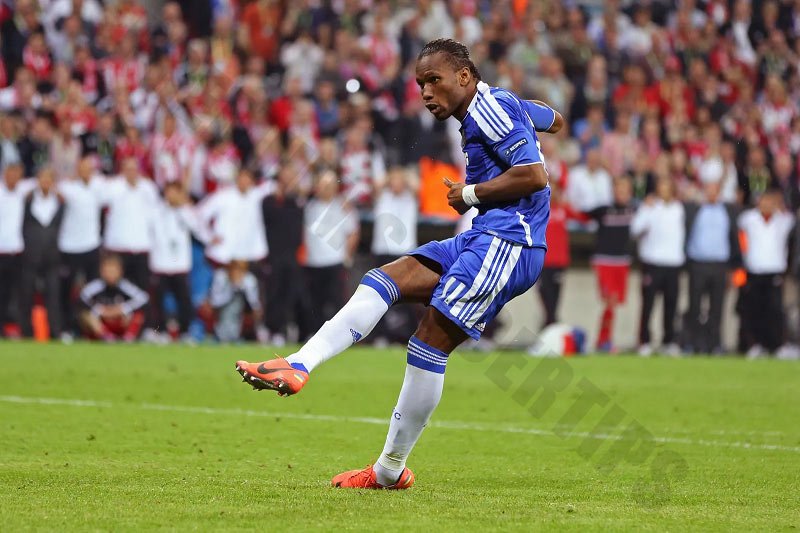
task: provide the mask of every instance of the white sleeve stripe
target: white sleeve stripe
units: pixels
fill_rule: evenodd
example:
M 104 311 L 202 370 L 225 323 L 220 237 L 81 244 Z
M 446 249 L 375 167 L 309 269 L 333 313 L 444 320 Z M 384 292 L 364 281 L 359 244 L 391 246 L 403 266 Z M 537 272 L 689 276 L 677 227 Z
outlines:
M 484 92 L 486 103 L 491 112 L 493 112 L 504 126 L 510 131 L 513 127 L 513 123 L 509 115 L 490 91 Z
M 495 142 L 501 140 L 502 137 L 496 131 L 492 125 L 484 118 L 481 112 L 477 109 L 473 109 L 470 113 L 470 116 L 473 118 L 480 129 L 489 139 Z
M 480 107 L 480 103 L 475 107 L 475 112 L 481 116 L 483 120 L 493 131 L 499 138 L 503 137 L 504 133 L 503 131 L 486 111 Z
M 489 106 L 486 100 L 480 98 L 476 104 L 476 108 L 487 120 L 487 121 L 493 125 L 495 130 L 502 136 L 503 136 L 509 133 L 511 129 L 510 125 L 503 124 L 500 118 Z
M 84 286 L 80 293 L 80 297 L 83 302 L 88 305 L 92 304 L 92 299 L 104 289 L 105 283 L 100 279 L 95 279 Z

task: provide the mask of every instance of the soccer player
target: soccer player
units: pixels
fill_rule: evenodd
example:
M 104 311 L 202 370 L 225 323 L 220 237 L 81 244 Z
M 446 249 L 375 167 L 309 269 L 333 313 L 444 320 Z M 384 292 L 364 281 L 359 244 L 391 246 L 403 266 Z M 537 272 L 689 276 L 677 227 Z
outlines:
M 475 205 L 479 210 L 471 229 L 448 240 L 430 242 L 393 262 L 367 272 L 351 299 L 296 354 L 260 363 L 237 362 L 236 369 L 253 388 L 277 390 L 280 395 L 296 394 L 308 381 L 310 371 L 369 334 L 389 307 L 400 301 L 425 303 L 428 307 L 414 335 L 409 339 L 405 377 L 391 420 L 385 446 L 375 465 L 339 474 L 331 480 L 334 487 L 408 489 L 414 482 L 414 475 L 404 464 L 441 398 L 448 355 L 467 338 L 479 339 L 485 326 L 509 300 L 533 287 L 541 271 L 546 248 L 545 231 L 549 215 L 550 189 L 536 131 L 556 132 L 564 123 L 559 113 L 538 102 L 526 102 L 509 91 L 484 84 L 464 45 L 451 39 L 437 39 L 425 45 L 417 58 L 416 77 L 426 108 L 441 122 L 452 116 L 461 122 L 463 151 L 467 160 L 466 183 L 447 182 L 449 205 L 462 214 Z

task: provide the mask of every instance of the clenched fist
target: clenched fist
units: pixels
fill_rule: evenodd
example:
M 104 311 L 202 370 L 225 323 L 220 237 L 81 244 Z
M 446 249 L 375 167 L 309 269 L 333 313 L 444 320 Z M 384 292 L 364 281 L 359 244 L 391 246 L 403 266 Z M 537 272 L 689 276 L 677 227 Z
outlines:
M 447 178 L 444 178 L 443 182 L 449 188 L 447 196 L 449 205 L 461 215 L 467 212 L 471 208 L 464 201 L 462 194 L 462 190 L 466 184 L 462 182 L 453 182 Z

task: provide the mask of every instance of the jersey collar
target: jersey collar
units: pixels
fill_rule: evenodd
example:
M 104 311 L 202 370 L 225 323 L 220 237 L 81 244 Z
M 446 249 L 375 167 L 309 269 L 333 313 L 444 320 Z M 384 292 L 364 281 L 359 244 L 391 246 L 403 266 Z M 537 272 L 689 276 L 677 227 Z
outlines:
M 462 122 L 469 116 L 477 104 L 478 97 L 483 93 L 487 92 L 490 88 L 487 83 L 482 81 L 478 81 L 476 86 L 477 90 L 475 94 L 468 107 L 467 112 Z

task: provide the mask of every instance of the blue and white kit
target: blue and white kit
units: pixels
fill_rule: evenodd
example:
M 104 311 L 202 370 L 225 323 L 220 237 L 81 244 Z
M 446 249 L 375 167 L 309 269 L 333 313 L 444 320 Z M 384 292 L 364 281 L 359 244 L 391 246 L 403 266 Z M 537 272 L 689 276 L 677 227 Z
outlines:
M 473 228 L 451 239 L 427 243 L 408 254 L 428 258 L 440 264 L 443 272 L 430 303 L 473 338 L 478 340 L 486 325 L 508 301 L 530 289 L 539 277 L 546 251 L 545 232 L 549 217 L 550 189 L 548 185 L 542 190 L 516 201 L 497 203 L 481 203 L 476 206 L 480 213 L 473 219 Z M 536 133 L 550 128 L 556 118 L 553 109 L 520 99 L 509 91 L 479 82 L 476 94 L 469 106 L 461 127 L 463 150 L 467 161 L 466 184 L 476 184 L 493 179 L 511 167 L 545 163 Z

